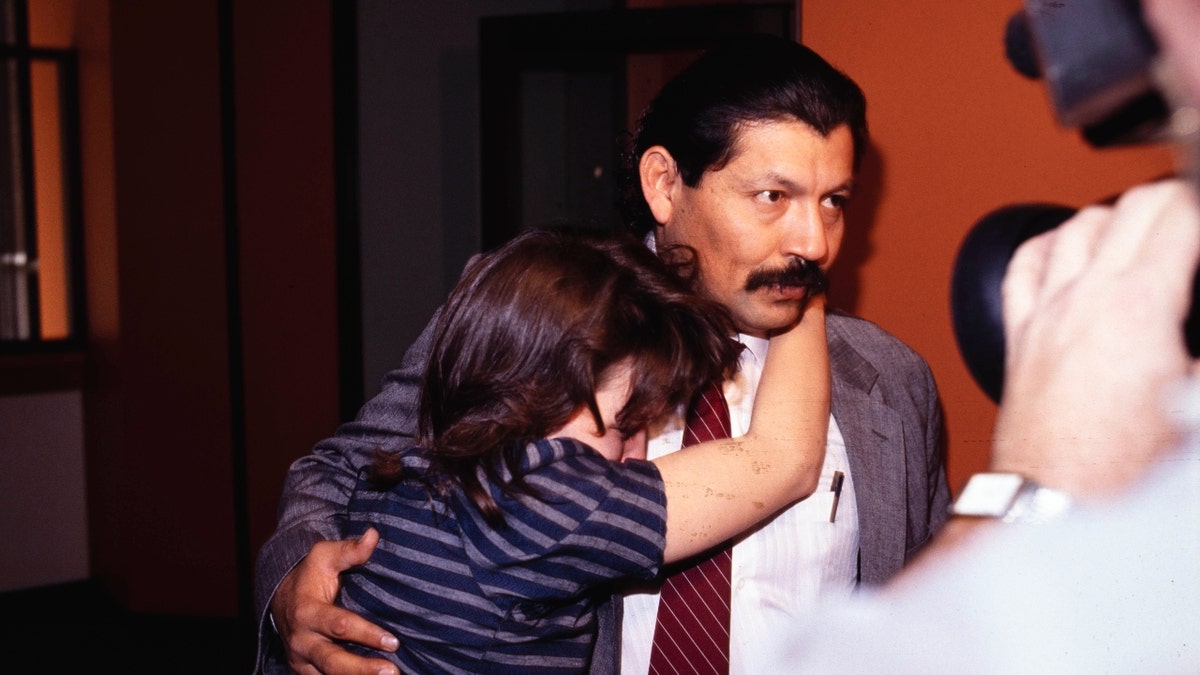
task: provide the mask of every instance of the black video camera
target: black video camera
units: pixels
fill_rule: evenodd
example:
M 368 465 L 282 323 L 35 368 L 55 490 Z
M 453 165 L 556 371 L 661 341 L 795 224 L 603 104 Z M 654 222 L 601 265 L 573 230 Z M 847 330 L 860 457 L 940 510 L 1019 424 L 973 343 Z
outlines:
M 1025 76 L 1045 82 L 1057 121 L 1067 128 L 1077 128 L 1088 143 L 1097 148 L 1166 141 L 1173 108 L 1160 82 L 1157 45 L 1143 18 L 1140 0 L 1024 0 L 1022 10 L 1010 18 L 1005 30 L 1006 56 L 1015 69 Z M 1000 289 L 1009 260 L 1021 242 L 1060 225 L 1075 213 L 1074 208 L 1050 204 L 1020 204 L 999 208 L 980 219 L 967 235 L 956 258 L 951 285 L 952 320 L 959 349 L 975 381 L 998 404 L 1002 391 L 1005 351 Z M 1194 305 L 1185 330 L 1192 355 L 1200 352 L 1200 322 Z

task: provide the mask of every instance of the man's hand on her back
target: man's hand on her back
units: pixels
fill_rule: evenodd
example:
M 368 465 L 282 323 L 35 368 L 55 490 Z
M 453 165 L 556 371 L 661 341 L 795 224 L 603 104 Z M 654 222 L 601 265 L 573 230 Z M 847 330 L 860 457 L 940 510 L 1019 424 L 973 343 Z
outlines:
M 386 661 L 361 657 L 347 651 L 336 641 L 348 641 L 391 652 L 398 648 L 398 640 L 372 623 L 345 609 L 334 605 L 340 586 L 339 572 L 367 561 L 378 542 L 378 533 L 372 529 L 356 540 L 318 542 L 309 553 L 282 581 L 271 602 L 271 613 L 286 650 L 288 665 L 295 672 L 307 675 L 320 673 L 327 675 L 399 675 L 398 668 Z

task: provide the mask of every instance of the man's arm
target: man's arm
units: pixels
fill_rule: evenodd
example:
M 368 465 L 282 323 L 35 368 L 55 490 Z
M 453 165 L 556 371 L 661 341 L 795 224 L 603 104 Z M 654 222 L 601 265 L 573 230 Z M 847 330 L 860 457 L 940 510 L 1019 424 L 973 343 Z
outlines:
M 381 672 L 386 662 L 362 659 L 341 649 L 330 641 L 339 638 L 394 651 L 395 639 L 369 622 L 332 604 L 338 589 L 338 572 L 366 560 L 374 544 L 342 542 L 338 516 L 344 514 L 359 471 L 370 462 L 375 448 L 400 444 L 416 435 L 416 411 L 420 382 L 432 338 L 436 315 L 405 355 L 400 368 L 387 374 L 381 392 L 364 406 L 355 421 L 340 426 L 334 436 L 315 445 L 313 453 L 298 460 L 289 468 L 281 498 L 277 528 L 258 553 L 255 578 L 255 597 L 259 628 L 258 664 L 270 656 L 277 661 L 285 658 L 294 670 L 313 672 L 314 664 L 320 664 L 320 672 Z
M 906 346 L 909 359 L 894 362 L 890 375 L 901 380 L 899 386 L 906 388 L 911 407 L 907 408 L 916 431 L 910 436 L 906 435 L 909 442 L 904 451 L 906 455 L 908 540 L 905 552 L 905 564 L 914 559 L 934 540 L 948 520 L 951 502 L 945 467 L 945 431 L 940 396 L 932 372 L 924 358 Z
M 928 409 L 926 419 L 925 438 L 926 463 L 928 494 L 928 531 L 931 537 L 936 535 L 946 523 L 949 516 L 951 501 L 945 465 L 946 448 L 945 443 L 946 439 L 942 408 L 936 384 L 927 364 L 924 371 L 927 381 L 926 388 L 930 392 L 927 402 Z

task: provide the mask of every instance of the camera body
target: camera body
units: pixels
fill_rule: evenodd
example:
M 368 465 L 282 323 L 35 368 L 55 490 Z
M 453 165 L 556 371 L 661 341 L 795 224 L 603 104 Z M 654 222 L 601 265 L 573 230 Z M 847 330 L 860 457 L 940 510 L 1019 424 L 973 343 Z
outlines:
M 1170 107 L 1159 88 L 1156 75 L 1158 48 L 1142 17 L 1141 3 L 1137 0 L 1024 0 L 1022 11 L 1013 16 L 1005 32 L 1006 50 L 1009 60 L 1020 73 L 1044 80 L 1057 119 L 1064 127 L 1077 128 L 1089 143 L 1098 147 L 1163 140 Z

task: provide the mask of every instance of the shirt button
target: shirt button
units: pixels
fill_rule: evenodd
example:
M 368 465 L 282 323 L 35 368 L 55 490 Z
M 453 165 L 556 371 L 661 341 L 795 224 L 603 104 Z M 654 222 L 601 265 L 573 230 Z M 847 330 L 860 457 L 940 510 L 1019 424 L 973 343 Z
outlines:
M 746 582 L 744 578 L 739 578 L 736 583 L 736 589 L 741 591 L 744 587 Z

